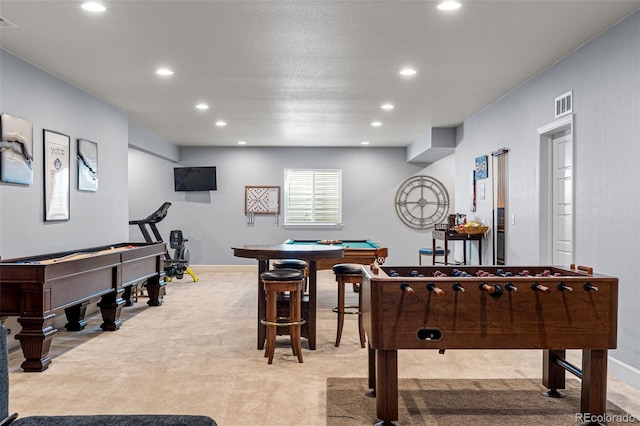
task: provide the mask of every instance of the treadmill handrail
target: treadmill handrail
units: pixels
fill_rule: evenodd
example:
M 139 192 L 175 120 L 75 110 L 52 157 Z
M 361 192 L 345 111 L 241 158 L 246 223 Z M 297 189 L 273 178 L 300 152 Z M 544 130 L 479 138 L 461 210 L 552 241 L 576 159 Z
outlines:
M 169 207 L 171 206 L 171 202 L 164 202 L 158 209 L 148 216 L 143 219 L 137 220 L 130 220 L 128 224 L 133 225 L 148 224 L 157 223 L 163 220 L 166 216 L 168 212 Z

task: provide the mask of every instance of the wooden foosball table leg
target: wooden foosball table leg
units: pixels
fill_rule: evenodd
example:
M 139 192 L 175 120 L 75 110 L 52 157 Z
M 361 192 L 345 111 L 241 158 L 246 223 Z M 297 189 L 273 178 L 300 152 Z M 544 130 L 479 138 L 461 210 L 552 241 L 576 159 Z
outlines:
M 399 419 L 398 402 L 398 363 L 397 350 L 376 350 L 376 409 L 377 417 L 382 420 L 382 424 L 388 424 Z
M 581 413 L 589 413 L 593 415 L 600 415 L 605 414 L 606 410 L 607 374 L 607 364 L 608 350 L 592 350 L 584 349 L 582 356 L 582 378 L 581 401 Z

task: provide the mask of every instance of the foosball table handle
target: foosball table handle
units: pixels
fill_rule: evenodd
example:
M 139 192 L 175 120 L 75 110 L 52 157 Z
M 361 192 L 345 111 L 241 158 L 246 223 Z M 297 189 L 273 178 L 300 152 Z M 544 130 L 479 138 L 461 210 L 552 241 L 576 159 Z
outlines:
M 577 269 L 591 275 L 593 274 L 593 268 L 588 266 L 580 265 L 571 264 L 570 267 L 570 269 Z
M 536 282 L 535 282 L 531 284 L 532 291 L 533 290 L 537 292 L 546 293 L 546 294 L 550 293 L 550 291 L 549 287 L 543 285 Z
M 414 289 L 407 283 L 402 283 L 400 286 L 401 291 L 407 295 L 417 297 Z

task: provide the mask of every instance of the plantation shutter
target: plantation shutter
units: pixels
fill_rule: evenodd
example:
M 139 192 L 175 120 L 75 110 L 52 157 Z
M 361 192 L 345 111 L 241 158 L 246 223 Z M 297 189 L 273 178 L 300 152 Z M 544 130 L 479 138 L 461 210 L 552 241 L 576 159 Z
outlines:
M 341 169 L 285 169 L 284 201 L 285 225 L 338 225 L 342 223 L 341 206 Z

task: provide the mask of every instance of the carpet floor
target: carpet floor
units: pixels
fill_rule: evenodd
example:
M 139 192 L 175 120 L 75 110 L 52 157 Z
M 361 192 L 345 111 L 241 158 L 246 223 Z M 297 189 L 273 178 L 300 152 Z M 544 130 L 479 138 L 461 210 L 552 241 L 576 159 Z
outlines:
M 398 404 L 399 412 L 399 425 L 430 425 L 455 426 L 470 424 L 481 426 L 514 425 L 542 426 L 579 424 L 576 413 L 580 405 L 580 384 L 577 380 L 567 381 L 566 398 L 549 398 L 541 395 L 543 389 L 539 379 L 506 379 L 448 380 L 400 379 Z M 327 426 L 355 426 L 373 424 L 376 420 L 376 399 L 367 395 L 367 378 L 328 378 L 327 383 Z M 608 403 L 607 414 L 610 420 L 609 425 L 628 424 L 631 417 L 613 403 Z
M 102 321 L 99 314 L 89 315 L 87 327 L 79 332 L 64 331 L 64 313 L 59 311 L 55 323 L 60 332 L 53 338 L 50 354 L 53 363 L 43 373 L 24 373 L 20 367 L 23 353 L 18 348 L 10 353 L 10 410 L 22 416 L 56 414 L 200 414 L 210 416 L 222 426 L 327 425 L 327 412 L 328 378 L 362 378 L 367 376 L 367 350 L 360 347 L 355 315 L 346 317 L 341 346 L 335 348 L 336 316 L 330 309 L 336 305 L 336 284 L 332 271 L 318 271 L 318 318 L 316 351 L 309 350 L 305 338 L 302 343 L 304 363 L 300 364 L 292 354 L 287 336 L 279 337 L 273 364 L 268 365 L 262 351 L 256 350 L 257 267 L 192 266 L 200 280 L 194 283 L 189 276 L 169 283 L 162 307 L 148 307 L 143 296 L 134 306 L 123 308 L 121 328 L 114 332 L 103 332 L 99 327 Z M 540 384 L 542 358 L 541 351 L 518 350 L 482 351 L 451 350 L 442 355 L 435 351 L 399 351 L 399 378 L 439 380 L 528 379 Z M 611 376 L 608 387 L 608 399 L 640 418 L 640 391 Z M 14 337 L 18 329 L 11 317 L 5 323 L 14 330 L 8 339 L 15 345 Z M 580 366 L 580 351 L 570 351 L 570 362 Z M 347 303 L 357 302 L 357 294 L 347 291 Z M 362 396 L 362 390 L 353 393 L 354 400 Z M 526 404 L 517 404 L 523 411 L 531 408 Z M 412 394 L 416 401 L 425 399 Z

